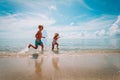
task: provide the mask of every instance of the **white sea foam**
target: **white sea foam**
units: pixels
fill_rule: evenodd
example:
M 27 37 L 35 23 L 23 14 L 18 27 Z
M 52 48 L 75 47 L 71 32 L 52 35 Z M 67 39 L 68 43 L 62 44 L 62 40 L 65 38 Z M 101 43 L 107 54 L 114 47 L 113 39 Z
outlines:
M 26 47 L 19 52 L 17 53 L 25 53 L 29 51 L 29 49 L 30 48 Z

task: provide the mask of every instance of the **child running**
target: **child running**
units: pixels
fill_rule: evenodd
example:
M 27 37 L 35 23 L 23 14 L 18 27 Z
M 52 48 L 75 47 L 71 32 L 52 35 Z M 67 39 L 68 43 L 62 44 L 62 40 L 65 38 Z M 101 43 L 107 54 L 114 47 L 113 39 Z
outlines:
M 54 47 L 56 44 L 57 48 L 58 50 L 59 48 L 58 47 L 59 45 L 57 41 L 59 37 L 60 38 L 58 33 L 55 33 L 53 38 L 52 45 L 52 50 L 54 50 Z
M 41 42 L 41 38 L 46 38 L 42 36 L 43 25 L 39 25 L 38 28 L 39 29 L 37 33 L 35 35 L 36 40 L 35 41 L 35 46 L 34 46 L 31 44 L 28 45 L 28 48 L 33 47 L 31 48 L 37 49 L 39 44 L 41 46 L 41 50 L 45 49 L 44 48 L 44 45 L 42 41 Z

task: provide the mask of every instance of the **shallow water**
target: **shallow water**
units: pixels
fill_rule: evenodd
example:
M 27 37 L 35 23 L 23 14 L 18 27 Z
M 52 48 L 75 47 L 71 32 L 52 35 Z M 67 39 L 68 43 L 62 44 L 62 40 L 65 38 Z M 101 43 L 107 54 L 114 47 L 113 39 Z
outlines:
M 120 39 L 59 39 L 59 47 L 61 50 L 70 51 L 68 50 L 72 50 L 76 51 L 74 50 L 90 49 L 120 49 Z M 28 45 L 30 43 L 34 44 L 34 39 L 6 39 L 8 40 L 4 39 L 1 39 L 0 42 L 0 52 L 8 52 L 10 53 L 15 52 L 19 52 L 23 50 L 25 50 L 25 49 Z M 45 50 L 51 50 L 51 44 L 52 40 L 50 39 L 46 40 L 48 39 L 44 40 L 43 41 L 45 48 Z M 31 49 L 31 51 L 35 51 L 36 50 Z M 40 48 L 39 49 L 40 51 Z

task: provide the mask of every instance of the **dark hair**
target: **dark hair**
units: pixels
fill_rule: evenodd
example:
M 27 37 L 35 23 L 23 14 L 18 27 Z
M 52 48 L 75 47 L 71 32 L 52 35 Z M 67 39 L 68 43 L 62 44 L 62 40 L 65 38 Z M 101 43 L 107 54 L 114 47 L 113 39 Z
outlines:
M 38 28 L 41 28 L 41 26 L 43 30 L 43 25 L 39 25 Z

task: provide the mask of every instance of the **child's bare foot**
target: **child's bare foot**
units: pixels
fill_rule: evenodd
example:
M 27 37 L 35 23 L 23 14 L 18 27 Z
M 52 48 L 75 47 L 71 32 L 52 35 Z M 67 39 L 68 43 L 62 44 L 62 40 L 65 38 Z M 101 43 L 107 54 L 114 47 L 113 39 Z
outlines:
M 32 47 L 31 46 L 31 44 L 29 44 L 28 48 Z
M 44 51 L 43 47 L 42 49 L 41 47 L 41 51 Z
M 53 51 L 54 49 L 55 48 L 50 49 Z

